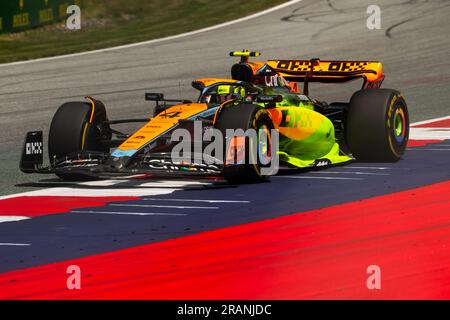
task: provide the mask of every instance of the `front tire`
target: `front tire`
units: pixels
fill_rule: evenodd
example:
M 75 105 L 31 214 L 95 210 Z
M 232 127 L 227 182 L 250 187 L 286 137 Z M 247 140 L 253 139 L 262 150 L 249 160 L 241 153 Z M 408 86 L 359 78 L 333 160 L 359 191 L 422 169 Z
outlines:
M 271 131 L 274 127 L 269 114 L 265 109 L 257 105 L 246 104 L 225 107 L 220 113 L 217 121 L 215 127 L 222 132 L 223 137 L 226 137 L 226 129 L 232 129 L 234 130 L 241 129 L 245 132 L 249 129 L 255 129 L 257 140 L 254 144 L 249 137 L 245 137 L 245 158 L 243 162 L 239 161 L 238 164 L 225 165 L 223 171 L 223 176 L 228 182 L 237 184 L 246 183 L 255 183 L 267 180 L 269 176 L 262 174 L 261 169 L 271 167 L 271 154 L 272 148 Z M 225 140 L 225 145 L 224 162 L 229 158 L 230 150 L 226 145 L 229 138 Z M 264 158 L 264 163 L 260 161 Z M 256 144 L 256 150 L 254 150 Z
M 109 149 L 101 144 L 101 139 L 109 138 L 100 131 L 99 124 L 108 120 L 105 108 L 101 102 L 94 100 L 95 106 L 90 103 L 84 102 L 68 102 L 59 107 L 54 116 L 50 127 L 48 143 L 49 157 L 51 166 L 56 160 L 85 151 L 108 152 Z M 67 173 L 57 173 L 56 175 L 62 179 L 68 181 L 79 181 L 92 180 L 93 178 L 87 175 Z
M 404 99 L 398 91 L 390 89 L 367 89 L 358 91 L 351 98 L 346 124 L 346 137 L 349 148 L 355 158 L 360 161 L 367 162 L 395 162 L 401 159 L 405 151 L 409 137 L 409 118 L 407 106 Z

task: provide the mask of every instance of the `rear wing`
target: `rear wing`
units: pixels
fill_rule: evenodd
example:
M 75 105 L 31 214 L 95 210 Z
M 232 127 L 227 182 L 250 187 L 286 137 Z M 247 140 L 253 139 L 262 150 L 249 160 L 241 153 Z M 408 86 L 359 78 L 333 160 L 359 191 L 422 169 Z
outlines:
M 261 54 L 257 52 L 241 51 L 243 52 L 231 52 L 230 56 L 237 56 L 241 57 L 240 63 L 236 64 L 232 68 L 232 75 L 233 79 L 252 82 L 259 76 L 269 76 L 271 71 L 281 76 L 288 81 L 293 83 L 304 82 L 306 91 L 308 86 L 307 83 L 312 82 L 335 83 L 346 82 L 358 79 L 363 79 L 363 89 L 380 87 L 385 77 L 382 71 L 382 63 L 377 61 L 365 61 L 321 60 L 317 58 L 309 60 L 270 60 L 265 62 L 255 61 L 249 61 L 249 57 L 257 57 Z
M 382 66 L 381 62 L 373 61 L 322 61 L 319 59 L 313 59 L 309 60 L 271 60 L 267 61 L 267 65 L 273 69 L 287 80 L 295 82 L 317 82 L 332 83 L 345 82 L 361 78 L 364 80 L 363 88 L 370 87 L 379 87 L 385 77 L 382 71 Z

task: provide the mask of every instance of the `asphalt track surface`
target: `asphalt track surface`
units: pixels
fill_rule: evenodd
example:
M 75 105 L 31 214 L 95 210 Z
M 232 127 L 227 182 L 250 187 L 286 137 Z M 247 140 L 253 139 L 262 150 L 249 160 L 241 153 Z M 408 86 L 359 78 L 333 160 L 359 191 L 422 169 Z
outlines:
M 0 199 L 3 221 L 9 218 L 17 221 L 0 223 L 0 272 L 17 271 L 0 275 L 1 297 L 6 298 L 178 298 L 337 298 L 450 297 L 448 249 L 449 142 L 446 135 L 433 141 L 414 141 L 403 160 L 395 164 L 372 164 L 360 163 L 317 171 L 298 173 L 289 172 L 273 178 L 270 183 L 232 187 L 219 181 L 161 181 L 149 180 L 111 181 L 69 186 L 54 179 L 33 178 L 35 183 L 10 187 L 18 181 L 25 181 L 15 170 L 23 134 L 30 129 L 46 129 L 58 104 L 90 94 L 106 103 L 111 118 L 137 116 L 151 112 L 151 107 L 143 101 L 144 90 L 163 91 L 168 96 L 194 98 L 190 83 L 193 78 L 205 76 L 227 76 L 233 60 L 226 56 L 229 50 L 247 48 L 263 51 L 265 58 L 369 59 L 383 61 L 387 79 L 384 86 L 400 89 L 406 97 L 413 121 L 449 115 L 448 101 L 450 76 L 448 56 L 450 45 L 448 38 L 450 5 L 449 1 L 378 1 L 382 11 L 382 30 L 366 29 L 367 1 L 303 1 L 292 6 L 262 17 L 214 31 L 162 43 L 62 59 L 10 66 L 0 66 L 1 127 L 6 134 L 1 137 L 2 193 L 36 190 L 17 198 Z M 377 295 L 365 288 L 365 267 L 379 263 L 387 272 L 386 289 Z M 76 292 L 65 290 L 65 268 L 72 263 L 79 264 L 88 274 L 86 290 Z M 348 99 L 349 90 L 326 85 L 326 91 L 317 90 L 318 96 L 331 100 Z M 435 126 L 448 131 L 449 123 L 445 122 Z M 148 281 L 132 282 L 143 277 Z

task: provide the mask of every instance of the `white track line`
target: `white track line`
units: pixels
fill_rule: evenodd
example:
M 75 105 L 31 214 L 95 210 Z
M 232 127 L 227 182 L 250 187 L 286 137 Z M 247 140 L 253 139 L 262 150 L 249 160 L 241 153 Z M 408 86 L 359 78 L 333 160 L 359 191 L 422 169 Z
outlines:
M 148 198 L 144 198 L 140 200 L 153 201 L 165 201 L 184 202 L 197 202 L 216 203 L 249 203 L 252 201 L 236 200 L 218 200 L 198 199 L 188 199 L 172 198 L 166 199 Z
M 77 185 L 86 186 L 91 186 L 106 187 L 115 185 L 121 183 L 125 183 L 129 181 L 127 180 L 100 180 L 98 181 L 89 181 L 85 182 L 77 183 Z
M 391 174 L 383 173 L 368 172 L 352 171 L 346 171 L 348 172 L 340 171 L 314 171 L 312 172 L 308 172 L 311 174 L 345 174 L 352 175 L 350 174 L 359 175 L 370 175 L 387 176 Z
M 32 244 L 22 243 L 0 243 L 0 246 L 29 246 Z
M 126 196 L 142 197 L 147 196 L 164 195 L 172 193 L 175 191 L 181 189 L 171 188 L 160 188 L 164 186 L 162 183 L 158 188 L 141 188 L 137 187 L 121 188 L 88 189 L 76 188 L 76 186 L 72 188 L 64 187 L 66 188 L 49 188 L 32 191 L 4 196 L 0 197 L 1 200 L 23 196 L 68 196 L 91 197 L 103 197 Z
M 409 138 L 412 140 L 446 140 L 450 139 L 450 128 L 411 128 Z
M 109 204 L 109 206 L 126 207 L 134 207 L 153 208 L 162 208 L 181 209 L 204 209 L 208 210 L 213 209 L 219 209 L 219 207 L 210 207 L 190 206 L 178 206 L 158 205 L 151 205 L 131 204 L 119 204 L 111 203 L 113 204 Z
M 418 151 L 450 151 L 450 148 L 407 148 L 408 151 L 413 151 L 411 150 Z
M 29 219 L 29 217 L 23 216 L 0 216 L 0 223 L 7 222 L 11 222 L 24 220 Z
M 42 58 L 24 61 L 13 62 L 11 63 L 0 64 L 0 68 L 1 67 L 25 64 L 44 61 L 75 57 L 96 53 L 108 52 L 111 51 L 131 48 L 139 46 L 153 44 L 165 41 L 173 40 L 195 35 L 206 32 L 215 30 L 253 19 L 301 2 L 303 0 L 293 0 L 248 16 L 227 22 L 197 30 L 176 35 L 162 38 L 145 41 L 124 45 L 114 47 L 83 52 L 79 53 L 69 54 L 52 57 Z
M 339 177 L 326 177 L 312 176 L 308 176 L 301 175 L 297 176 L 277 176 L 273 178 L 280 178 L 299 179 L 314 179 L 333 180 L 365 180 L 362 178 L 357 178 Z
M 347 167 L 340 167 L 343 169 L 365 169 L 382 170 L 389 170 L 393 168 L 388 167 L 376 167 L 360 166 L 349 166 Z
M 435 118 L 427 120 L 416 122 L 409 125 L 411 126 L 416 126 L 420 125 L 427 124 L 444 120 L 450 119 L 450 116 L 445 116 L 443 117 Z
M 186 216 L 187 214 L 164 213 L 159 213 L 151 212 L 153 213 L 145 212 L 132 212 L 102 211 L 97 211 L 93 210 L 87 211 L 75 210 L 77 211 L 70 211 L 73 213 L 83 213 L 98 214 L 102 214 L 123 215 L 128 215 L 149 216 Z
M 205 183 L 197 181 L 197 182 L 192 181 L 184 182 L 185 181 L 173 182 L 160 181 L 158 182 L 149 182 L 140 184 L 139 187 L 145 188 L 146 187 L 155 187 L 157 188 L 163 186 L 169 188 L 181 188 L 188 187 L 201 186 L 211 184 L 209 183 Z

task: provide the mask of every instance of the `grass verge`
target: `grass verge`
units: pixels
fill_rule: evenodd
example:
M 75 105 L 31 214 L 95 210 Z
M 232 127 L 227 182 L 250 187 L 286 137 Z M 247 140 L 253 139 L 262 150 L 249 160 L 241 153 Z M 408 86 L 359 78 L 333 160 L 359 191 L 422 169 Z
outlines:
M 31 59 L 85 51 L 115 46 L 130 43 L 154 39 L 195 30 L 249 15 L 287 1 L 285 0 L 229 0 L 223 1 L 211 0 L 85 0 L 81 9 L 82 29 L 77 31 L 70 31 L 65 28 L 65 22 L 58 23 L 18 33 L 0 35 L 0 63 Z

